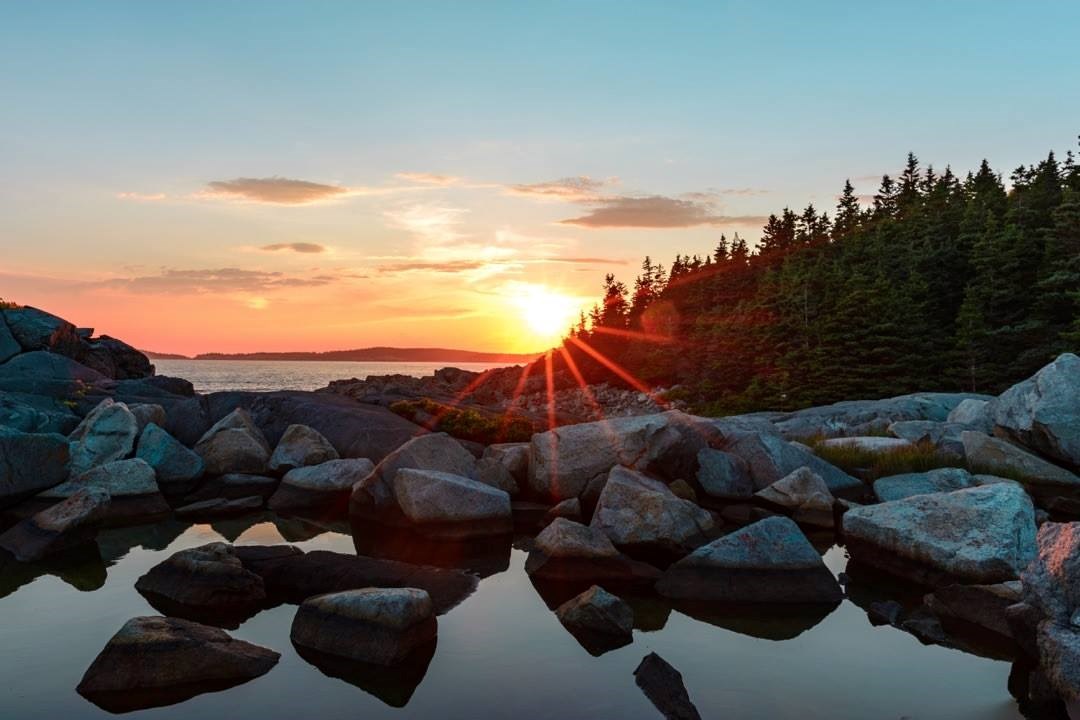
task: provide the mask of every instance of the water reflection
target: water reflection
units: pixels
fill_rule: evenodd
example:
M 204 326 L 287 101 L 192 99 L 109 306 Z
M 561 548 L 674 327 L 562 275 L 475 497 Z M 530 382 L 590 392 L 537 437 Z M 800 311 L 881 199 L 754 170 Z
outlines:
M 6 551 L 0 550 L 0 598 L 11 595 L 40 577 L 49 575 L 58 577 L 70 586 L 82 592 L 89 592 L 100 589 L 104 585 L 107 576 L 106 565 L 102 558 L 97 545 L 89 543 L 71 549 L 64 553 L 32 563 L 21 563 Z
M 416 565 L 424 565 L 468 571 L 483 579 L 508 570 L 512 541 L 512 536 L 496 536 L 464 541 L 435 540 L 421 536 L 406 529 L 379 526 L 368 523 L 356 523 L 351 527 L 356 553 L 361 555 L 395 560 Z
M 435 654 L 437 640 L 414 650 L 403 662 L 390 666 L 384 666 L 361 662 L 320 652 L 294 643 L 293 647 L 299 656 L 329 677 L 344 681 L 372 695 L 391 707 L 400 708 L 405 707 L 424 678 Z

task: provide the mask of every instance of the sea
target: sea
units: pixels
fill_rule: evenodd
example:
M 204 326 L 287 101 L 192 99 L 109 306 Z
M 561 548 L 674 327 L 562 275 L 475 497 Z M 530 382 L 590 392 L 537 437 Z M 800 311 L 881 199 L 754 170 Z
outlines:
M 235 390 L 252 391 L 297 390 L 314 390 L 326 387 L 331 381 L 354 378 L 361 379 L 374 375 L 402 374 L 417 377 L 427 376 L 444 367 L 453 367 L 478 372 L 493 368 L 506 367 L 506 363 L 397 362 L 225 360 L 157 359 L 152 361 L 158 374 L 186 379 L 192 382 L 197 392 L 204 393 Z

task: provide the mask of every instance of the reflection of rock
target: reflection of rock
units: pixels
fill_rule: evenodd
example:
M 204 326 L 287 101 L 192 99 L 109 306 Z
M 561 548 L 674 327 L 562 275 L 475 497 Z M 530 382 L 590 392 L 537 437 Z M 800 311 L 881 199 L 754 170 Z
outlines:
M 673 600 L 673 609 L 696 620 L 734 632 L 752 637 L 776 641 L 793 639 L 820 623 L 838 607 L 839 603 L 827 604 L 822 603 L 798 604 L 718 603 L 709 601 Z
M 89 592 L 100 588 L 105 584 L 107 570 L 97 547 L 92 542 L 72 549 L 59 555 L 33 563 L 22 563 L 17 561 L 8 553 L 0 550 L 0 598 L 13 594 L 23 586 L 44 575 L 56 576 L 69 585 L 80 591 Z
M 122 712 L 177 703 L 208 691 L 214 691 L 237 685 L 266 673 L 276 664 L 280 656 L 277 652 L 232 638 L 222 630 L 179 619 L 149 616 L 130 619 L 113 637 L 87 670 L 77 688 L 80 694 L 109 712 Z
M 124 558 L 131 549 L 139 547 L 149 550 L 164 550 L 190 527 L 192 523 L 173 520 L 165 520 L 157 523 L 116 528 L 105 528 L 98 534 L 97 544 L 101 550 L 101 556 L 112 565 Z
M 340 679 L 359 688 L 376 697 L 391 707 L 404 708 L 424 677 L 435 653 L 437 642 L 433 641 L 416 649 L 407 659 L 393 666 L 385 666 L 349 660 L 341 657 L 319 652 L 299 645 L 294 645 L 297 654 L 329 677 Z
M 503 572 L 509 568 L 511 541 L 510 536 L 488 537 L 453 541 L 428 538 L 420 535 L 410 529 L 365 525 L 352 527 L 353 544 L 359 555 L 398 561 L 415 565 L 448 568 L 470 572 L 484 578 Z
M 101 520 L 107 511 L 110 503 L 109 494 L 97 488 L 87 488 L 19 523 L 0 536 L 0 547 L 10 552 L 21 562 L 32 562 L 93 540 Z
M 700 715 L 690 699 L 681 675 L 677 670 L 655 653 L 649 653 L 634 671 L 635 682 L 645 695 L 667 720 L 700 720 Z

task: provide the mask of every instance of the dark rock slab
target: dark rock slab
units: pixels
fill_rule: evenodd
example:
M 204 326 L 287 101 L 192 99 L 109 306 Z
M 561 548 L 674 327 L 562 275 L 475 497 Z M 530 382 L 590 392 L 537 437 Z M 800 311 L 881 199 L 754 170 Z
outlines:
M 681 673 L 655 653 L 649 653 L 634 671 L 635 682 L 653 704 L 667 720 L 700 720 L 701 716 L 691 701 L 682 679 Z
M 158 484 L 164 493 L 171 495 L 182 495 L 193 490 L 204 471 L 204 462 L 200 456 L 182 444 L 156 423 L 152 422 L 144 427 L 139 437 L 136 457 L 143 459 L 154 469 Z
M 68 478 L 69 448 L 67 439 L 61 435 L 53 433 L 26 433 L 0 426 L 0 508 L 12 505 L 23 499 L 64 482 Z
M 19 523 L 0 535 L 0 547 L 11 553 L 21 562 L 34 562 L 46 557 L 92 541 L 110 505 L 109 493 L 97 488 L 87 488 Z

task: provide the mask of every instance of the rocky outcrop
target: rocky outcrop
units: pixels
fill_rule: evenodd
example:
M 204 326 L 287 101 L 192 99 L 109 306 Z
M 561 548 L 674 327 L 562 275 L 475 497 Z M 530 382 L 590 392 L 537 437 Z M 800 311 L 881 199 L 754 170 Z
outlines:
M 1023 479 L 1024 484 L 1037 494 L 1052 494 L 1056 492 L 1080 492 L 1080 476 L 1021 449 L 1014 444 L 973 431 L 967 431 L 961 434 L 969 466 L 984 472 L 1018 475 Z
M 657 590 L 664 596 L 675 599 L 706 602 L 797 604 L 836 604 L 844 597 L 841 588 L 816 551 L 793 521 L 785 517 L 772 517 L 759 521 L 703 546 L 669 568 L 657 584 Z
M 156 423 L 151 422 L 145 426 L 139 437 L 136 457 L 146 461 L 154 470 L 159 487 L 167 494 L 181 495 L 191 491 L 203 474 L 204 466 L 203 459 L 196 453 L 184 446 Z
M 272 471 L 286 473 L 293 469 L 320 464 L 339 459 L 339 455 L 331 443 L 317 431 L 305 425 L 294 424 L 287 427 L 270 458 L 269 467 Z
M 634 671 L 635 682 L 654 706 L 659 710 L 666 720 L 700 720 L 700 715 L 690 699 L 681 675 L 677 670 L 655 653 L 649 653 Z
M 125 404 L 105 399 L 87 416 L 71 436 L 71 473 L 77 475 L 94 467 L 129 457 L 134 450 L 138 429 L 137 420 Z
M 832 494 L 859 491 L 863 486 L 860 481 L 818 457 L 805 447 L 788 442 L 778 436 L 750 432 L 731 434 L 725 442 L 724 450 L 740 457 L 748 465 L 755 491 L 763 489 L 802 467 L 806 467 L 822 478 Z
M 824 481 L 809 469 L 804 467 L 797 470 L 766 488 L 756 493 L 755 497 L 767 505 L 777 508 L 793 516 L 796 522 L 826 528 L 832 528 L 834 524 L 833 497 Z
M 733 454 L 710 448 L 703 448 L 697 455 L 698 469 L 696 478 L 700 487 L 709 498 L 720 500 L 746 500 L 754 494 L 754 484 L 748 464 L 741 458 Z
M 280 656 L 277 652 L 233 638 L 222 630 L 175 618 L 152 616 L 132 618 L 116 633 L 86 671 L 77 688 L 80 694 L 112 713 L 177 703 L 204 692 L 224 689 L 265 674 L 276 664 Z
M 952 491 L 975 486 L 980 484 L 970 472 L 961 468 L 940 468 L 922 473 L 910 473 L 883 477 L 873 482 L 874 493 L 880 502 L 887 502 L 917 495 Z
M 69 473 L 69 442 L 61 435 L 49 433 L 45 434 L 26 433 L 0 426 L 0 503 L 0 507 L 5 507 L 65 481 Z
M 96 489 L 104 491 L 112 498 L 104 519 L 105 525 L 125 525 L 158 520 L 170 514 L 171 510 L 160 491 L 155 479 L 154 470 L 143 460 L 135 458 L 116 461 L 95 467 L 61 484 L 42 492 L 35 500 L 51 503 L 68 498 L 84 489 Z
M 0 391 L 0 426 L 28 433 L 58 433 L 66 436 L 78 425 L 80 420 L 69 408 L 53 398 L 22 393 L 6 392 Z
M 371 474 L 375 466 L 370 460 L 361 458 L 331 460 L 318 465 L 297 468 L 288 472 L 281 481 L 276 490 L 269 498 L 268 507 L 277 512 L 330 517 L 345 517 L 353 486 Z
M 1027 494 L 1017 484 L 1001 483 L 949 492 L 914 496 L 877 505 L 852 508 L 843 516 L 843 527 L 849 551 L 854 559 L 927 585 L 936 586 L 951 582 L 992 583 L 1016 579 L 1036 554 L 1034 508 Z
M 630 643 L 634 621 L 633 609 L 624 601 L 594 584 L 589 589 L 560 605 L 555 612 L 559 620 L 574 636 L 579 638 L 587 649 L 593 648 L 600 651 L 611 648 L 611 644 L 624 645 Z M 595 638 L 602 641 L 594 645 L 591 641 Z M 601 642 L 608 639 L 615 642 Z
M 108 380 L 104 375 L 62 355 L 46 351 L 35 351 L 17 355 L 0 366 L 0 390 L 42 396 L 63 401 L 68 401 L 91 388 Z
M 99 525 L 106 514 L 110 503 L 110 496 L 98 488 L 87 488 L 21 522 L 0 535 L 0 547 L 9 552 L 20 562 L 33 562 L 94 540 Z
M 219 475 L 229 473 L 249 473 L 258 474 L 266 471 L 270 455 L 270 447 L 262 433 L 255 425 L 249 413 L 242 408 L 238 408 L 212 426 L 200 439 L 196 444 L 194 450 L 204 461 L 206 474 Z
M 431 599 L 423 590 L 412 588 L 366 588 L 316 596 L 305 600 L 296 613 L 290 635 L 294 644 L 326 654 L 377 665 L 395 665 L 405 661 L 420 648 L 435 641 L 437 633 L 437 624 Z
M 162 405 L 154 403 L 133 403 L 128 405 L 129 409 L 136 418 L 138 431 L 141 434 L 147 425 L 153 423 L 162 428 L 167 422 L 167 413 Z
M 1045 456 L 1074 469 L 1080 469 L 1080 357 L 1071 353 L 1065 353 L 1043 368 L 1031 378 L 1012 387 L 990 404 L 990 414 L 997 433 L 1013 439 Z
M 0 365 L 23 351 L 22 347 L 12 334 L 4 318 L 2 313 L 0 313 Z
M 406 520 L 422 534 L 431 537 L 458 539 L 505 534 L 512 530 L 513 524 L 509 493 L 462 476 L 438 471 L 403 468 L 396 472 L 391 482 L 395 498 Z
M 616 545 L 630 550 L 649 553 L 656 552 L 680 556 L 707 542 L 713 530 L 714 522 L 710 514 L 693 503 L 675 496 L 664 483 L 623 466 L 612 467 L 600 497 L 591 523 L 592 527 L 602 532 Z
M 661 574 L 650 565 L 632 560 L 618 551 L 607 536 L 599 530 L 565 518 L 556 518 L 536 537 L 525 565 L 525 570 L 530 576 L 547 581 L 566 583 L 591 582 L 620 582 L 630 584 L 651 584 Z

